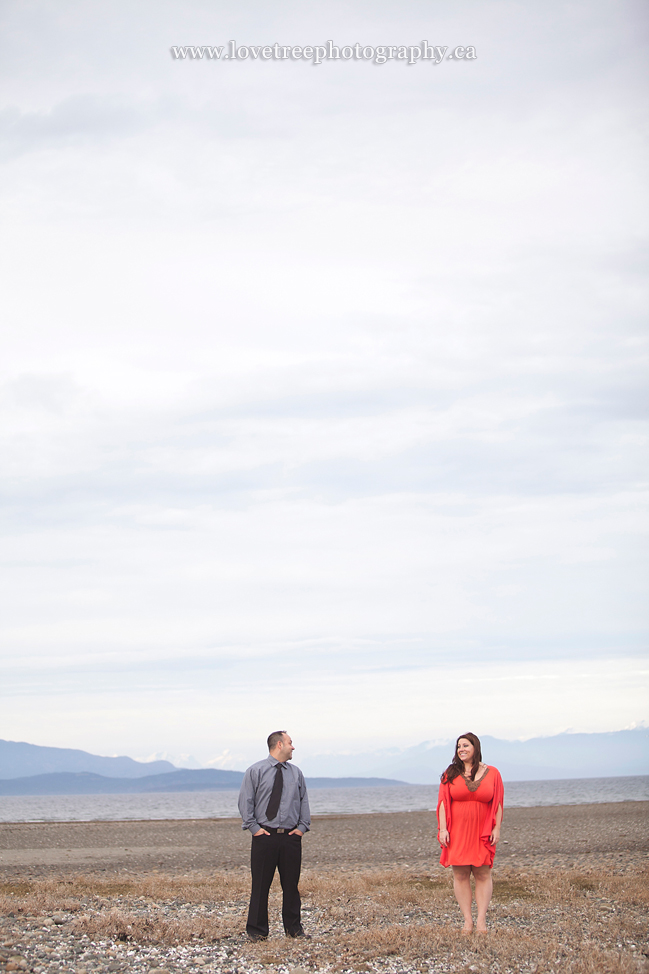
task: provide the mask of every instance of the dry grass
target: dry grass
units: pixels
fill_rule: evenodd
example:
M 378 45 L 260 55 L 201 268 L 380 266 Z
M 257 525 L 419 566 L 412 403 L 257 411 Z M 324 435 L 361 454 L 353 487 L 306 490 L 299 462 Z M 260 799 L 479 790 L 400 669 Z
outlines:
M 419 876 L 405 870 L 395 869 L 385 871 L 306 873 L 301 885 L 305 910 L 305 924 L 314 936 L 313 941 L 285 941 L 277 925 L 266 944 L 241 942 L 249 889 L 247 875 L 232 873 L 170 877 L 153 873 L 136 878 L 103 880 L 94 876 L 0 883 L 0 912 L 28 917 L 63 912 L 72 915 L 73 929 L 94 939 L 107 937 L 134 943 L 212 943 L 233 937 L 240 957 L 251 965 L 285 965 L 368 972 L 399 956 L 413 968 L 427 971 L 432 960 L 446 964 L 446 970 L 505 974 L 510 971 L 540 974 L 634 974 L 649 970 L 646 925 L 649 886 L 647 870 L 617 876 L 603 870 L 586 873 L 549 871 L 528 876 L 506 871 L 496 873 L 490 935 L 466 938 L 459 934 L 460 919 L 449 875 Z M 280 894 L 274 886 L 270 902 L 273 920 L 279 922 Z

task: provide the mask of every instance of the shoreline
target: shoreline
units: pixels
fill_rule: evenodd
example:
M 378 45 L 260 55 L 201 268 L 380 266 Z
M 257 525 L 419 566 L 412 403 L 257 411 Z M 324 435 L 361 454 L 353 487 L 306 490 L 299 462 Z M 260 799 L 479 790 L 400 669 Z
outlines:
M 86 819 L 70 819 L 0 820 L 0 829 L 5 826 L 58 825 L 81 825 L 140 824 L 156 822 L 180 823 L 195 822 L 225 822 L 240 823 L 240 816 L 236 815 L 215 816 L 159 817 L 107 819 L 102 818 Z M 504 811 L 508 814 L 515 812 L 531 812 L 543 809 L 549 811 L 564 809 L 593 809 L 604 806 L 634 805 L 645 805 L 649 809 L 649 798 L 625 798 L 619 800 L 596 802 L 574 802 L 517 806 L 506 806 Z M 336 819 L 346 819 L 369 818 L 393 815 L 410 815 L 435 814 L 435 808 L 425 809 L 401 810 L 381 810 L 369 812 L 344 812 L 312 813 L 312 822 Z M 51 796 L 0 796 L 0 805 L 5 798 L 47 797 Z M 52 796 L 54 797 L 74 797 L 76 796 Z M 180 794 L 175 792 L 163 794 Z M 110 797 L 121 797 L 117 795 Z
M 240 820 L 238 815 L 207 815 L 175 817 L 109 818 L 60 819 L 49 818 L 29 819 L 0 819 L 0 829 L 4 826 L 57 824 L 64 825 L 78 825 L 161 822 L 199 822 L 204 821 L 235 822 Z M 612 805 L 645 805 L 649 807 L 649 798 L 644 796 L 639 798 L 624 798 L 593 802 L 542 802 L 536 805 L 506 805 L 507 812 L 541 809 L 555 810 L 573 808 L 587 808 Z M 336 818 L 352 818 L 391 815 L 434 814 L 436 809 L 432 806 L 426 809 L 410 809 L 363 811 L 312 813 L 312 821 Z M 56 796 L 48 795 L 0 795 L 0 808 L 3 800 L 41 798 L 108 797 L 100 795 L 84 795 L 79 796 L 71 795 Z M 185 795 L 181 792 L 166 792 L 155 794 L 170 795 Z M 117 794 L 110 794 L 110 798 L 123 797 Z M 124 797 L 129 798 L 134 796 L 130 793 L 125 793 Z

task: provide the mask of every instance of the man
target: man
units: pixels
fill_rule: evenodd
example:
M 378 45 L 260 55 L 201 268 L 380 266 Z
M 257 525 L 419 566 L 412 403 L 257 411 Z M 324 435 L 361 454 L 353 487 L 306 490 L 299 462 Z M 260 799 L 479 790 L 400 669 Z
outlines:
M 268 896 L 276 869 L 278 869 L 283 893 L 282 919 L 286 935 L 292 937 L 306 937 L 301 922 L 301 902 L 298 887 L 301 865 L 301 840 L 304 833 L 310 829 L 310 811 L 303 773 L 296 766 L 289 766 L 294 749 L 291 739 L 285 731 L 275 731 L 267 739 L 269 754 L 267 758 L 253 765 L 246 771 L 239 795 L 239 810 L 243 821 L 242 828 L 252 833 L 251 864 L 252 886 L 246 931 L 251 940 L 266 940 L 269 932 L 268 909 Z

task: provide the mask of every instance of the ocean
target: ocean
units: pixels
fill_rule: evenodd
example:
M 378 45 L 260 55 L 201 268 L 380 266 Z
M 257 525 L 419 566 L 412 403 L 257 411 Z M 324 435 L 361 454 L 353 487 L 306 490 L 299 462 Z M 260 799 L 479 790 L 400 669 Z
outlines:
M 110 821 L 220 818 L 237 817 L 237 791 L 223 791 L 116 795 L 26 796 L 0 796 L 0 822 Z M 525 807 L 649 800 L 649 776 L 620 777 L 520 782 L 505 782 L 505 807 Z M 405 785 L 405 786 L 310 789 L 309 796 L 312 813 L 316 815 L 380 813 L 434 809 L 437 798 L 437 785 Z

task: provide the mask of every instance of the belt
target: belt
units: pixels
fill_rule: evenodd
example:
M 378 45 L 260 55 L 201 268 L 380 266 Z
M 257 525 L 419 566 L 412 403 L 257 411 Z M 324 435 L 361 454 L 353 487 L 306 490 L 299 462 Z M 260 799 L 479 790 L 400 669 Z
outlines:
M 294 830 L 296 827 L 279 828 L 275 828 L 265 825 L 259 826 L 266 831 L 272 834 L 281 834 L 288 833 Z

